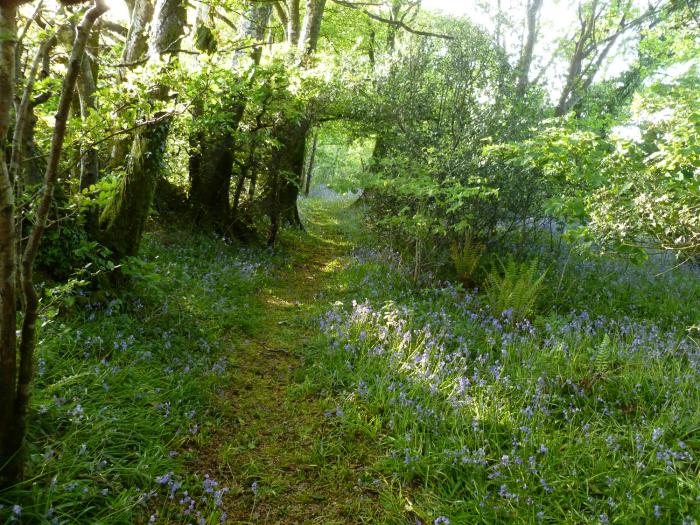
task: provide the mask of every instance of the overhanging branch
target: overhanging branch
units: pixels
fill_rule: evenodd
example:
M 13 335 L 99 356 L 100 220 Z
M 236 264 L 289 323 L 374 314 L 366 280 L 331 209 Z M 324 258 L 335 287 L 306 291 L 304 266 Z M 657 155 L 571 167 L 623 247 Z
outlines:
M 356 3 L 345 0 L 332 0 L 337 4 L 352 9 L 359 10 L 372 19 L 389 25 L 397 29 L 402 29 L 406 31 L 420 36 L 440 38 L 447 40 L 453 40 L 454 37 L 444 34 L 427 31 L 419 30 L 411 27 L 404 22 L 403 19 L 394 20 L 386 18 L 376 14 Z

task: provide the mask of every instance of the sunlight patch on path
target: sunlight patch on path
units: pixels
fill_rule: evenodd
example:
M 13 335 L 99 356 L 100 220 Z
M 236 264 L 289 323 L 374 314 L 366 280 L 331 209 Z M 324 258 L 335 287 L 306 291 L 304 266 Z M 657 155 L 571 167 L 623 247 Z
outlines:
M 354 439 L 350 445 L 333 432 L 326 413 L 333 409 L 308 379 L 301 377 L 300 369 L 304 347 L 312 343 L 317 333 L 314 306 L 318 296 L 326 287 L 332 273 L 341 267 L 350 247 L 339 231 L 339 209 L 325 209 L 320 207 L 307 214 L 307 234 L 285 234 L 283 249 L 291 259 L 278 273 L 266 289 L 261 290 L 259 298 L 266 310 L 264 326 L 257 332 L 232 343 L 236 347 L 231 384 L 216 407 L 220 422 L 208 460 L 198 469 L 217 473 L 231 489 L 225 501 L 228 523 L 282 524 L 297 523 L 339 524 L 344 523 L 376 523 L 377 494 L 359 487 L 357 480 L 371 462 L 364 457 L 369 447 Z

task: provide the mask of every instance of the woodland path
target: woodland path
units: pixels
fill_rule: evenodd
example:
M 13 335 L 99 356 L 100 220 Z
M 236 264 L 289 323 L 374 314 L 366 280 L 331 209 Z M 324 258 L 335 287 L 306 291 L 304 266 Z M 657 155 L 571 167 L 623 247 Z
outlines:
M 261 328 L 236 343 L 233 381 L 222 400 L 220 426 L 214 439 L 215 449 L 209 452 L 207 463 L 199 467 L 218 474 L 216 478 L 231 489 L 224 504 L 229 523 L 282 524 L 321 523 L 326 524 L 372 522 L 378 503 L 376 494 L 358 487 L 357 478 L 364 469 L 365 445 L 343 435 L 333 428 L 324 412 L 335 409 L 317 393 L 311 377 L 305 377 L 303 362 L 303 345 L 312 344 L 317 332 L 317 317 L 323 304 L 328 304 L 333 294 L 328 289 L 331 272 L 340 265 L 351 249 L 351 241 L 342 234 L 342 209 L 331 210 L 324 206 L 308 209 L 305 218 L 306 233 L 287 239 L 283 249 L 290 256 L 287 264 L 276 272 L 268 287 L 259 293 L 265 311 Z

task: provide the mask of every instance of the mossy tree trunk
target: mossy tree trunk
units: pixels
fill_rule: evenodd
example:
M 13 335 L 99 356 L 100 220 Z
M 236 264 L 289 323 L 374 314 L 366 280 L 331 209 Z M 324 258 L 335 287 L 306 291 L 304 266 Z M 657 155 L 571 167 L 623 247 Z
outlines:
M 195 223 L 206 228 L 219 229 L 227 222 L 230 216 L 229 191 L 233 169 L 234 157 L 233 153 L 234 141 L 232 133 L 227 132 L 222 136 L 212 137 L 202 133 L 195 159 L 190 160 L 190 187 L 189 200 Z M 231 123 L 237 126 L 243 112 L 241 107 L 240 113 L 231 115 Z
M 137 253 L 153 200 L 157 179 L 161 176 L 163 163 L 170 126 L 171 117 L 166 113 L 159 113 L 149 116 L 145 116 L 143 125 L 137 130 L 130 148 L 130 154 L 125 173 L 112 199 L 101 213 L 99 223 L 99 239 L 119 258 Z M 155 6 L 153 23 L 151 27 L 149 47 L 149 58 L 153 60 L 161 59 L 165 53 L 172 54 L 178 50 L 186 22 L 186 9 L 184 0 L 158 0 Z M 162 101 L 168 101 L 168 86 L 158 84 L 153 91 L 153 98 Z M 168 62 L 161 67 L 166 68 L 172 63 Z
M 154 8 L 154 0 L 135 0 L 129 3 L 130 23 L 122 57 L 126 70 L 142 63 L 147 57 L 149 36 L 148 29 L 153 20 Z M 130 149 L 130 136 L 117 138 L 113 145 L 109 165 L 113 168 L 120 168 L 125 164 Z M 124 78 L 124 68 L 119 73 L 120 78 Z
M 275 138 L 280 145 L 273 153 L 270 163 L 270 175 L 265 194 L 265 208 L 270 220 L 270 229 L 268 235 L 268 245 L 274 245 L 280 226 L 285 222 L 301 228 L 302 226 L 297 207 L 297 199 L 303 183 L 306 147 L 306 137 L 311 123 L 307 118 L 297 120 L 288 119 L 277 127 Z M 307 67 L 318 46 L 322 19 L 325 10 L 326 0 L 306 0 L 304 18 L 300 33 L 296 35 L 290 30 L 287 35 L 288 43 L 292 51 L 290 55 L 300 69 Z M 299 27 L 299 11 L 292 8 L 299 3 L 290 0 L 288 7 L 289 27 Z M 297 18 L 294 22 L 291 17 Z
M 270 162 L 270 175 L 265 193 L 265 206 L 271 224 L 268 236 L 268 245 L 274 245 L 280 228 L 285 223 L 298 227 L 302 226 L 297 207 L 297 200 L 302 182 L 306 144 L 306 137 L 309 125 L 307 120 L 298 122 L 290 121 L 285 122 L 275 135 L 281 146 L 273 152 Z
M 17 312 L 16 244 L 15 233 L 15 203 L 13 183 L 8 165 L 8 158 L 6 146 L 14 97 L 15 77 L 15 51 L 17 36 L 16 9 L 8 7 L 0 7 L 0 87 L 0 167 L 0 489 L 8 485 L 18 476 L 12 464 L 18 450 L 11 442 L 15 433 L 14 407 L 16 396 L 17 360 L 16 318 Z
M 319 133 L 317 129 L 313 135 L 313 139 L 307 165 L 305 169 L 306 171 L 304 185 L 304 194 L 309 197 L 312 176 L 315 165 L 315 161 L 318 143 Z
M 158 175 L 162 169 L 165 146 L 170 126 L 167 118 L 158 123 L 143 127 L 134 136 L 125 176 L 118 187 L 114 196 L 100 215 L 101 240 L 119 257 L 135 255 L 138 250 L 153 199 Z

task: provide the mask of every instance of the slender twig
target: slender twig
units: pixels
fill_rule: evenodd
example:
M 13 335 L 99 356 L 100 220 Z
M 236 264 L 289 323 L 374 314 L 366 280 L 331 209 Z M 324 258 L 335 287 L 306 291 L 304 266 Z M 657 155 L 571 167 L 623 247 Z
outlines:
M 41 0 L 38 4 L 32 16 L 28 18 L 26 24 L 25 24 L 21 33 L 18 37 L 17 42 L 18 47 L 21 45 L 29 30 L 31 26 L 39 17 L 41 13 L 43 6 L 44 0 Z
M 22 256 L 20 267 L 20 278 L 24 310 L 24 316 L 22 320 L 16 395 L 13 408 L 17 445 L 21 447 L 27 424 L 27 412 L 31 391 L 31 384 L 33 373 L 33 355 L 36 343 L 36 328 L 39 300 L 33 277 L 33 268 L 41 240 L 45 231 L 58 175 L 58 167 L 63 148 L 68 120 L 76 84 L 89 34 L 96 21 L 109 8 L 104 0 L 94 0 L 93 4 L 86 12 L 77 29 L 69 63 L 64 79 L 55 119 L 49 158 L 44 177 L 42 192 L 33 227 Z

